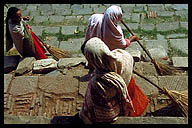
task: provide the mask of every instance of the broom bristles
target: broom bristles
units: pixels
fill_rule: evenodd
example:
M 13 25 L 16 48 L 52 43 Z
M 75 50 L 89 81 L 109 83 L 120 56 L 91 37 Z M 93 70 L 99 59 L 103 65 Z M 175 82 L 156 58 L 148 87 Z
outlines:
M 169 90 L 165 88 L 164 89 L 164 90 L 172 100 L 173 102 L 174 100 L 174 103 L 178 106 L 181 111 L 183 116 L 188 117 L 188 94 L 179 92 L 174 90 Z
M 61 58 L 66 58 L 71 57 L 71 53 L 67 51 L 62 50 L 58 48 L 52 46 L 48 46 L 50 47 L 47 47 L 48 52 L 55 57 L 56 60 L 59 60 Z

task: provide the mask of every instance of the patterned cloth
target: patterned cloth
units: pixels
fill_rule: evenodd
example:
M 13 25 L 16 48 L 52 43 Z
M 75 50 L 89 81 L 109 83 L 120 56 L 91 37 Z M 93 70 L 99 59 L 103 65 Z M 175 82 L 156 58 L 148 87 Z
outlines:
M 113 5 L 107 9 L 104 13 L 105 14 L 94 14 L 89 18 L 89 22 L 88 27 L 86 33 L 85 40 L 87 40 L 93 37 L 97 37 L 101 39 L 109 48 L 111 50 L 113 50 L 117 48 L 125 48 L 129 46 L 130 45 L 130 41 L 129 40 L 124 38 L 123 32 L 121 28 L 117 23 L 122 19 L 122 12 L 121 8 L 115 5 Z
M 104 42 L 100 38 L 94 37 L 87 41 L 84 51 L 86 59 L 88 60 L 89 64 L 95 68 L 95 71 L 93 72 L 89 81 L 82 109 L 80 112 L 80 116 L 84 121 L 86 123 L 107 122 L 111 122 L 115 120 L 120 115 L 126 115 L 127 108 L 128 109 L 134 110 L 131 99 L 128 92 L 127 86 L 131 78 L 133 67 L 133 59 L 131 55 L 125 51 L 121 49 L 117 49 L 111 52 Z M 125 109 L 124 104 L 127 104 Z
M 18 23 L 13 23 L 11 19 L 8 20 L 10 34 L 12 38 L 13 42 L 12 42 L 8 39 L 6 39 L 6 44 L 8 48 L 6 49 L 9 49 L 13 47 L 13 43 L 14 43 L 16 48 L 20 54 L 24 57 L 34 57 L 39 60 L 40 59 L 45 59 L 47 58 L 44 53 L 46 52 L 46 51 L 38 39 L 31 30 L 27 27 L 25 22 L 22 20 Z

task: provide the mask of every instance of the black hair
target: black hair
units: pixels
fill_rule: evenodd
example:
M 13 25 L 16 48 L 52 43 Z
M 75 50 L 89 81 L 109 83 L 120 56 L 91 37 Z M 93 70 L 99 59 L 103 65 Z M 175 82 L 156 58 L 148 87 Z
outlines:
M 83 54 L 84 56 L 84 49 L 86 44 L 88 40 L 84 41 L 84 42 L 81 47 L 81 51 Z
M 19 9 L 15 7 L 12 7 L 8 9 L 6 20 L 6 38 L 10 40 L 12 43 L 13 41 L 10 34 L 9 29 L 8 20 L 10 19 L 14 19 L 16 17 L 17 13 L 20 9 Z

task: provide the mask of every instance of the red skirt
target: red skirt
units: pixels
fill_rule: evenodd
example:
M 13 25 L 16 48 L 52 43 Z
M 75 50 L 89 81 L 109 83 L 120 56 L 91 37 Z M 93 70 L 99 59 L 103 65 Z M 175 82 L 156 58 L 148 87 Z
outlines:
M 40 41 L 34 34 L 31 30 L 31 29 L 28 28 L 30 27 L 25 26 L 30 30 L 32 38 L 34 43 L 35 49 L 35 58 L 38 60 L 42 59 L 46 59 L 47 58 L 44 53 L 46 52 L 45 48 L 43 46 Z
M 129 110 L 129 115 L 127 115 L 133 117 L 137 116 L 141 116 L 141 115 L 145 110 L 149 102 L 149 99 L 147 97 L 142 91 L 136 84 L 134 79 L 133 76 L 132 76 L 128 86 L 128 92 L 132 100 L 133 106 L 135 110 L 135 113 L 132 108 L 131 111 L 129 108 L 128 112 Z

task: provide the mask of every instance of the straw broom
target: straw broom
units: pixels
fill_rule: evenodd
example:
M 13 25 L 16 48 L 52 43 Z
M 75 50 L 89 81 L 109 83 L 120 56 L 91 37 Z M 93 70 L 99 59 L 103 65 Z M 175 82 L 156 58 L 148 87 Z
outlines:
M 147 78 L 137 72 L 138 71 L 133 70 L 133 72 L 142 78 L 146 80 L 157 88 L 158 88 L 161 93 L 163 93 L 168 96 L 179 109 L 181 111 L 182 115 L 188 118 L 188 94 L 183 92 L 184 93 L 173 90 L 169 90 L 164 87 L 162 88 L 164 89 L 161 88 L 157 85 L 151 81 Z
M 62 50 L 58 48 L 48 45 L 44 42 L 34 33 L 34 34 L 42 43 L 46 48 L 48 51 L 57 61 L 61 58 L 66 58 L 71 57 L 71 53 L 70 53 L 67 51 Z
M 176 68 L 168 66 L 169 65 L 162 64 L 158 62 L 154 59 L 152 58 L 148 50 L 144 48 L 144 47 L 140 42 L 138 39 L 137 41 L 142 48 L 149 57 L 151 61 L 154 65 L 159 75 L 169 75 L 174 74 L 174 73 L 176 70 Z M 133 36 L 134 36 L 133 32 L 129 29 L 127 25 L 121 20 L 121 22 L 132 35 Z

